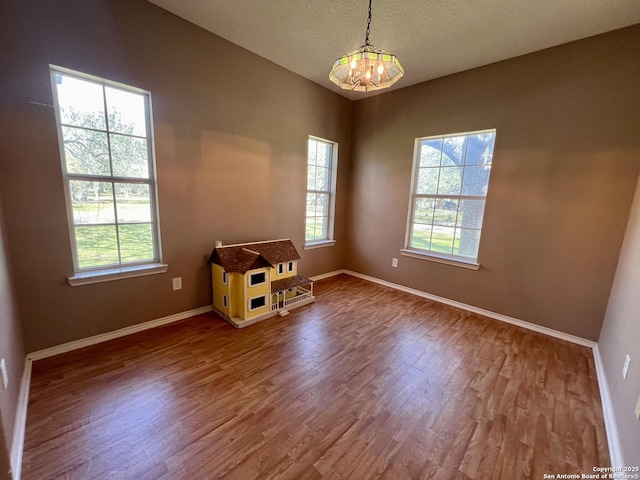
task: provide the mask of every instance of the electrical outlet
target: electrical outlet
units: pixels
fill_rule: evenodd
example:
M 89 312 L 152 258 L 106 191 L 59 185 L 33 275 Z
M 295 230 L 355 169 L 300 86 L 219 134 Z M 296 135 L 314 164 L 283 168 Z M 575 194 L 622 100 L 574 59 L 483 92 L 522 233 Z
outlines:
M 181 277 L 177 277 L 172 279 L 173 285 L 173 289 L 174 291 L 182 289 L 182 279 Z
M 5 359 L 1 359 L 0 362 L 0 371 L 2 379 L 2 384 L 4 389 L 6 390 L 8 385 L 8 376 L 6 368 L 6 364 Z
M 629 355 L 627 353 L 625 360 L 625 362 L 623 366 L 623 372 L 622 370 L 623 379 L 625 379 L 626 380 L 628 373 L 630 365 L 631 360 Z
M 392 267 L 396 267 L 397 269 L 398 265 L 398 259 L 396 258 L 392 258 Z
M 637 404 L 635 410 L 635 415 L 638 420 L 640 420 L 640 395 L 639 395 Z

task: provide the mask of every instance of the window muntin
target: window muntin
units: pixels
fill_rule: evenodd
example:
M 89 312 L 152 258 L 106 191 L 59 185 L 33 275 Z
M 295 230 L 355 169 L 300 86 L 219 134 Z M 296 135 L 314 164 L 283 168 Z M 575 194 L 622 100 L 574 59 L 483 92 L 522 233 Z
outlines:
M 330 241 L 333 237 L 333 223 L 335 204 L 335 190 L 337 155 L 337 143 L 309 136 L 308 145 L 306 215 L 305 226 L 305 244 L 312 244 L 317 242 Z
M 479 244 L 495 140 L 495 130 L 483 131 L 435 137 L 418 138 L 416 144 L 406 244 L 407 249 L 421 252 L 427 255 L 439 256 L 467 263 L 476 263 L 478 254 Z
M 75 272 L 83 272 L 118 267 L 150 264 L 160 262 L 160 254 L 151 116 L 151 100 L 148 92 L 52 66 L 51 72 L 64 178 Z
M 263 284 L 266 282 L 266 273 L 264 272 L 260 272 L 256 273 L 250 274 L 249 279 L 249 285 L 252 286 Z
M 250 310 L 253 310 L 264 307 L 266 304 L 266 296 L 262 295 L 262 296 L 255 297 L 250 299 Z

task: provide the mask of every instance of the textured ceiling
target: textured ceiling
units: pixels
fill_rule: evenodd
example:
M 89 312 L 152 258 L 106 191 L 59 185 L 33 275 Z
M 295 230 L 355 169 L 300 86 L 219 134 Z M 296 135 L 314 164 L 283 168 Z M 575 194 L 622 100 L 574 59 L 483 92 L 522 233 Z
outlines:
M 396 89 L 627 26 L 640 23 L 640 0 L 374 0 L 370 40 L 373 45 L 396 55 L 405 69 L 405 76 L 391 88 Z M 342 90 L 333 84 L 327 76 L 336 58 L 364 44 L 368 4 L 366 0 L 151 0 L 149 1 L 183 18 L 314 82 L 352 99 L 363 98 L 367 94 Z

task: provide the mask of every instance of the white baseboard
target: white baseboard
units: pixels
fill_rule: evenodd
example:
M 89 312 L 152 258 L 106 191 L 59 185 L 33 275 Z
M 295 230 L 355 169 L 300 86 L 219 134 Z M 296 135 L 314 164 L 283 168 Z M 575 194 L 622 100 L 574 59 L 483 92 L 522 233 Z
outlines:
M 599 350 L 598 345 L 595 345 L 593 349 L 594 360 L 600 393 L 606 432 L 609 449 L 611 464 L 614 467 L 624 467 L 625 463 L 623 457 L 619 435 L 609 388 L 602 359 Z
M 64 353 L 118 338 L 128 335 L 185 319 L 193 316 L 212 311 L 212 305 L 208 305 L 202 307 L 164 317 L 128 327 L 78 340 L 30 353 L 26 356 L 33 361 L 39 360 Z
M 441 303 L 442 303 L 508 323 L 530 330 L 591 348 L 595 347 L 597 343 L 593 341 L 545 327 L 477 307 L 460 302 L 424 292 L 419 290 L 390 282 L 349 270 L 344 270 L 340 272 L 359 278 L 402 291 Z
M 337 270 L 318 275 L 310 277 L 308 278 L 311 280 L 315 282 L 321 280 L 345 273 L 347 273 L 350 271 L 343 269 L 339 269 L 341 270 Z
M 100 343 L 188 318 L 193 316 L 212 311 L 213 307 L 209 305 L 201 307 L 128 327 L 49 348 L 30 353 L 26 355 L 15 420 L 11 451 L 11 466 L 14 480 L 20 480 L 23 454 L 27 412 L 31 375 L 32 362 Z

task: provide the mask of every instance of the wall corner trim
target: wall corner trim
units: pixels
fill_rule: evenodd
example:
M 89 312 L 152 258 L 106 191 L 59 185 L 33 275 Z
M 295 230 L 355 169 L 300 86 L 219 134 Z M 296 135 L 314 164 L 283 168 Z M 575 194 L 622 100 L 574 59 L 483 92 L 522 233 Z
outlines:
M 621 446 L 613 405 L 609 388 L 601 355 L 597 343 L 593 349 L 594 360 L 601 399 L 602 406 L 608 445 L 610 454 L 611 466 L 621 468 L 625 466 Z
M 22 462 L 27 414 L 27 410 L 31 377 L 32 361 L 27 354 L 25 360 L 23 374 L 21 380 L 15 418 L 10 458 L 11 468 L 13 480 L 20 480 L 21 474 Z

